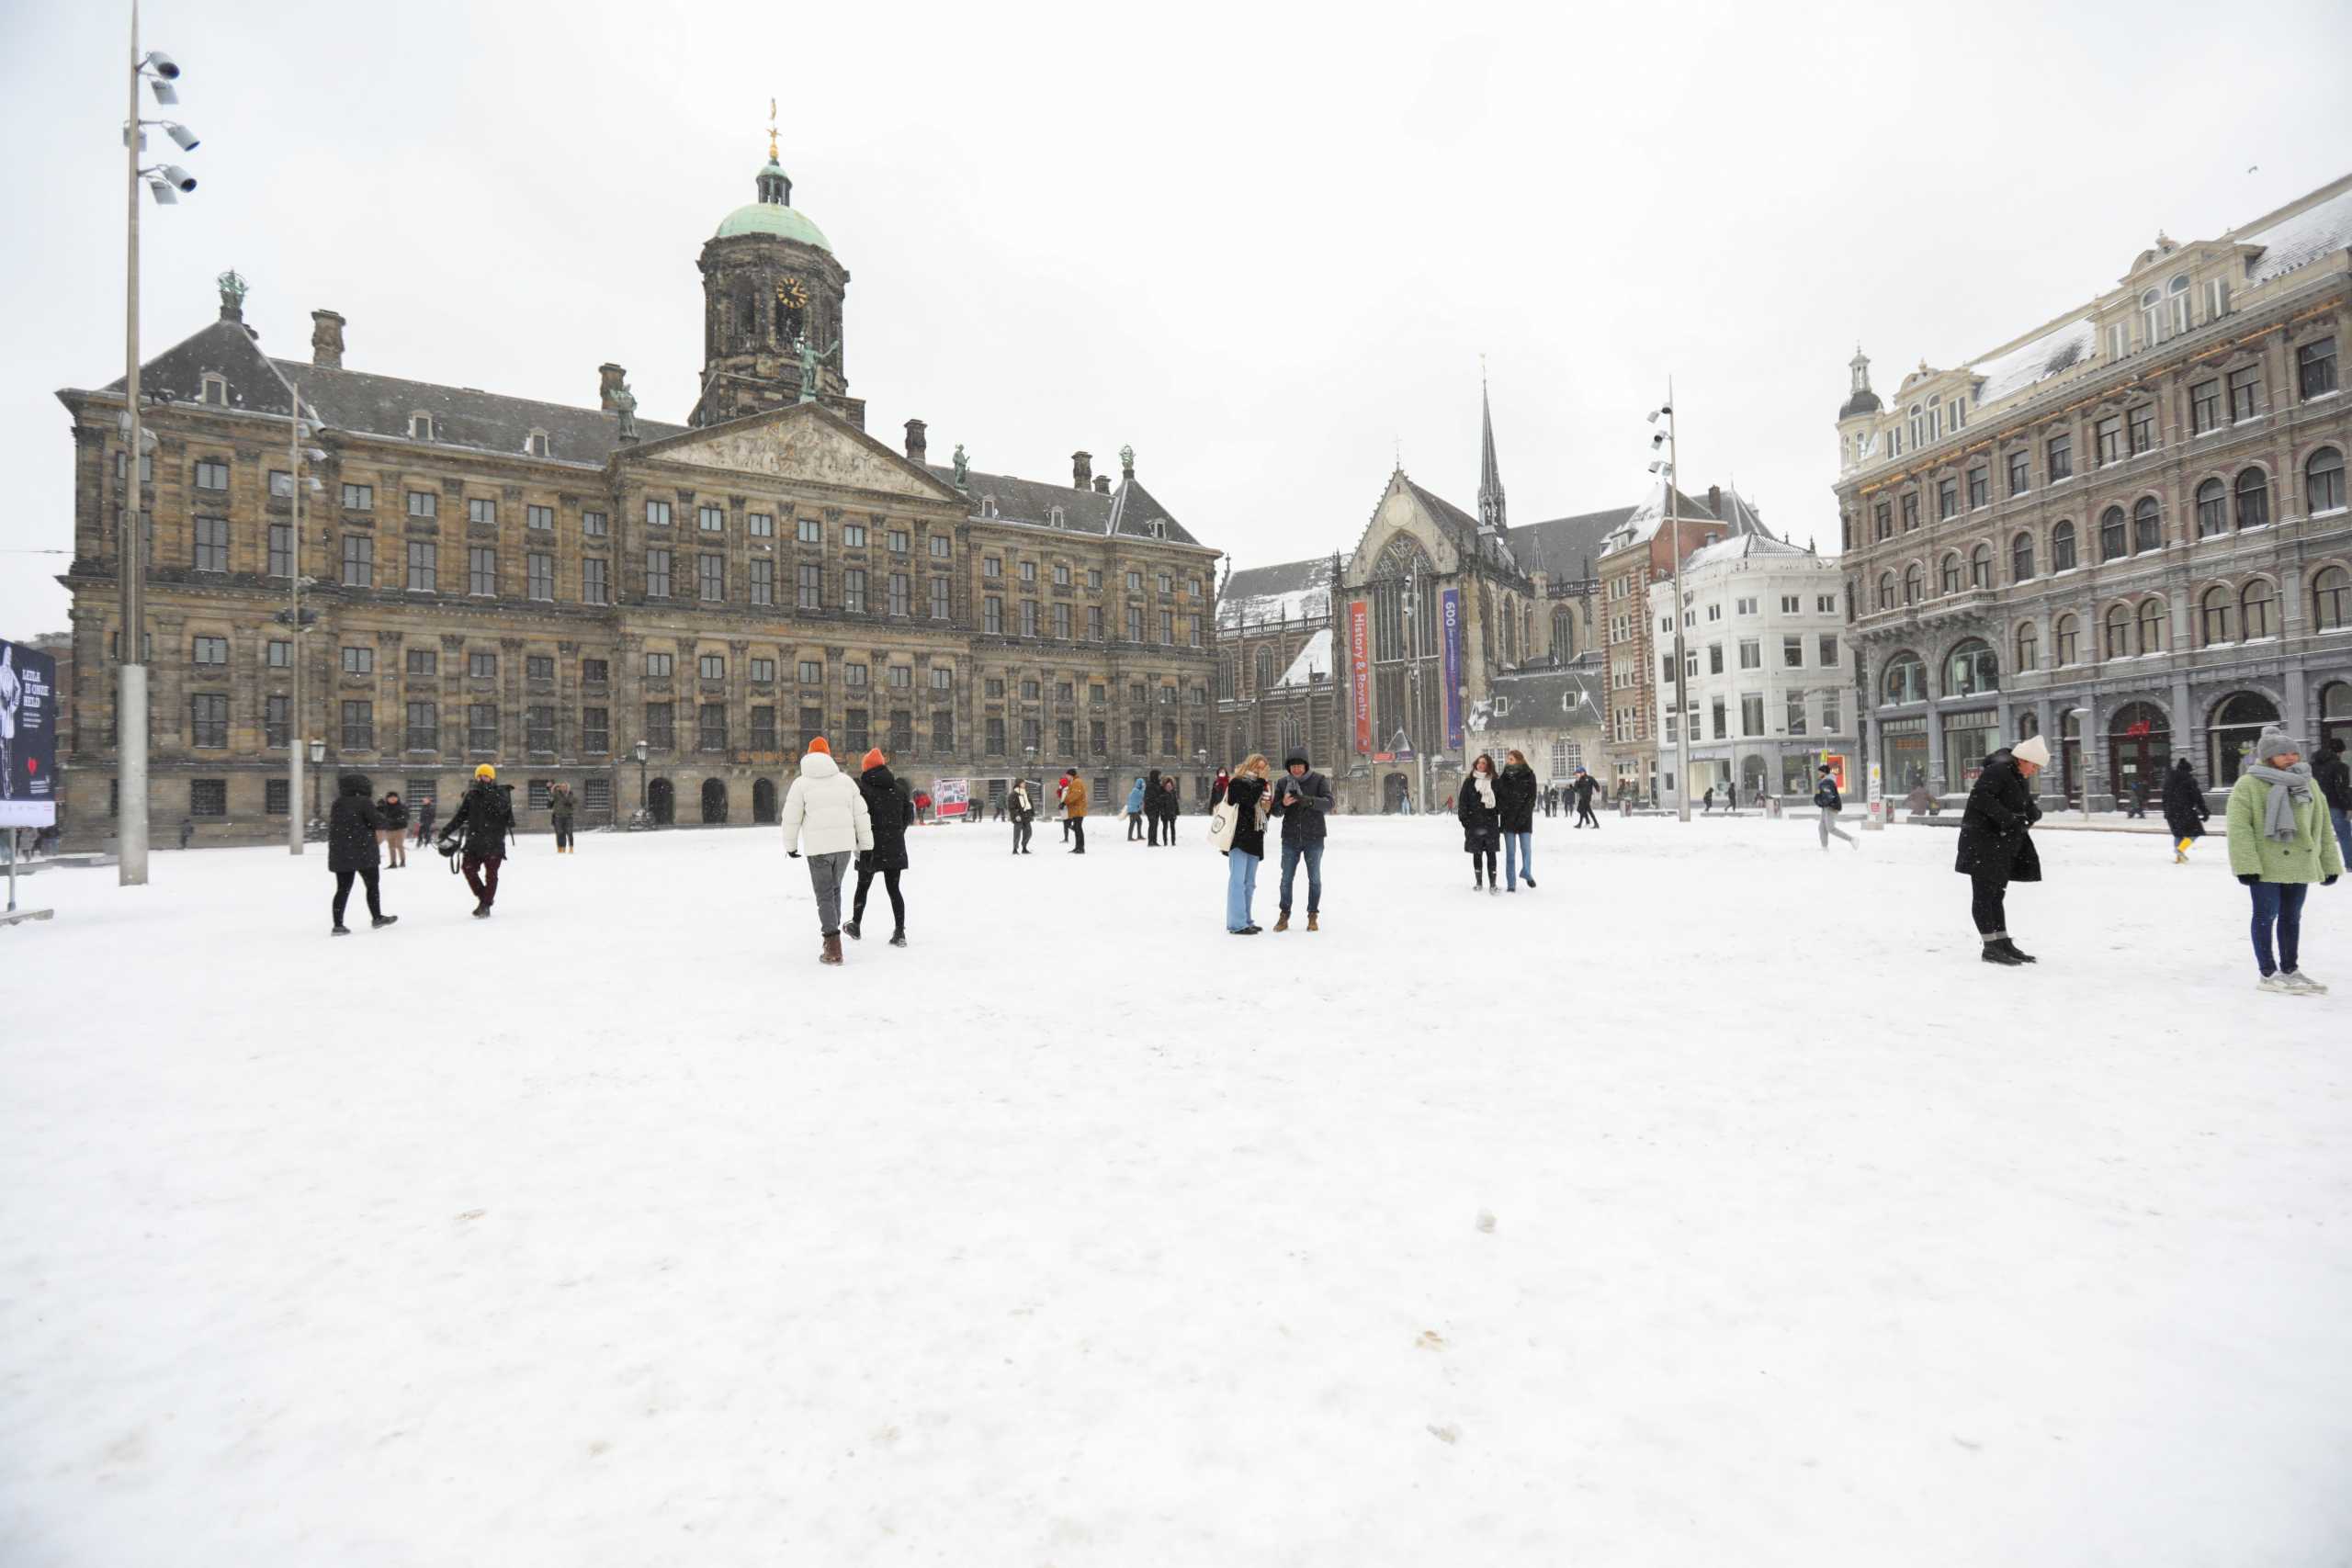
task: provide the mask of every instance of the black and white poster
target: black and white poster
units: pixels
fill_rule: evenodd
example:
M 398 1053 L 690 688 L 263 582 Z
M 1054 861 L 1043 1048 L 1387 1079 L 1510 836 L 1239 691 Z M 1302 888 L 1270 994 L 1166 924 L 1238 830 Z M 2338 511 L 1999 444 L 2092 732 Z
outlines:
M 0 639 L 0 827 L 47 827 L 56 818 L 55 752 L 56 660 L 27 645 Z

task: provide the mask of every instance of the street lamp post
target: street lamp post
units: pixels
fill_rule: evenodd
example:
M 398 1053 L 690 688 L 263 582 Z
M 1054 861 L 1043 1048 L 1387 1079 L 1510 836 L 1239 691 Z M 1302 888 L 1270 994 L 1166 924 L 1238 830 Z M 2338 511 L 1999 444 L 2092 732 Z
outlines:
M 292 649 L 293 678 L 289 724 L 289 804 L 302 801 L 303 747 L 292 739 L 307 728 L 304 719 L 304 624 L 300 595 L 305 581 L 302 571 L 302 511 L 305 489 L 322 489 L 316 478 L 306 479 L 303 469 L 304 460 L 323 461 L 324 452 L 304 445 L 311 430 L 302 417 L 299 385 L 288 385 L 292 400 L 289 419 L 290 534 L 288 564 L 289 606 L 287 615 Z M 288 851 L 297 856 L 303 853 L 306 824 L 289 809 Z
M 650 804 L 647 797 L 647 770 L 650 749 L 647 741 L 640 739 L 634 746 L 634 756 L 640 771 L 639 807 L 637 815 L 638 818 L 647 826 L 651 826 L 650 812 Z
M 127 223 L 125 431 L 127 505 L 123 507 L 118 550 L 121 610 L 117 712 L 119 800 L 118 852 L 119 886 L 143 886 L 148 880 L 149 821 L 149 697 L 144 637 L 144 517 L 141 468 L 144 449 L 140 386 L 140 183 L 143 175 L 159 204 L 175 204 L 179 191 L 193 191 L 197 182 L 175 164 L 141 167 L 144 124 L 163 125 L 183 149 L 194 149 L 198 140 L 175 122 L 141 120 L 139 89 L 142 78 L 151 79 L 157 102 L 175 105 L 179 67 L 165 53 L 140 51 L 137 0 L 131 2 L 127 111 L 125 127 Z
M 306 743 L 312 764 L 322 764 L 326 750 L 326 741 L 321 738 L 311 738 Z M 311 796 L 308 808 L 310 820 L 316 820 L 320 815 L 317 800 L 318 785 L 317 782 L 318 774 L 314 773 L 311 783 Z M 291 804 L 298 807 L 302 804 L 299 796 Z M 299 745 L 289 749 L 300 751 L 302 748 Z M 318 772 L 322 773 L 322 765 Z
M 1682 599 L 1682 552 L 1680 545 L 1679 505 L 1679 467 L 1671 377 L 1668 400 L 1649 416 L 1653 423 L 1663 414 L 1668 425 L 1663 436 L 1668 451 L 1664 502 L 1671 532 L 1672 576 L 1672 624 L 1674 634 L 1673 695 L 1677 710 L 1676 725 L 1678 820 L 1690 823 L 1689 733 L 1690 712 L 1685 699 L 1687 690 L 1686 649 Z

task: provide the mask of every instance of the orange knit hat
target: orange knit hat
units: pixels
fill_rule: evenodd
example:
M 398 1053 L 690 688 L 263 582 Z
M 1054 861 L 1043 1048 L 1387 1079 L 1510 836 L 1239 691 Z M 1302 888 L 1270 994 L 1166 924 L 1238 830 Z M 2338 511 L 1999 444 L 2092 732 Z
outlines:
M 824 737 L 819 736 L 810 740 L 808 750 L 809 753 L 830 755 L 830 744 Z
M 887 756 L 879 748 L 873 748 L 866 752 L 861 761 L 862 770 L 884 766 L 887 761 Z

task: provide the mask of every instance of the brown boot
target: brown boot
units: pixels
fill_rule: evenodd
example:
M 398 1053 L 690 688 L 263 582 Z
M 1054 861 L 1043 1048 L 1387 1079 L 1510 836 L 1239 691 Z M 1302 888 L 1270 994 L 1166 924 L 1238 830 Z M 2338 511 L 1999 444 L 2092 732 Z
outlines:
M 1311 932 L 1317 931 L 1320 929 L 1318 923 L 1319 918 L 1317 913 L 1310 912 L 1307 917 L 1306 930 Z
M 839 966 L 842 962 L 842 951 L 839 932 L 825 933 L 820 963 Z
M 1288 912 L 1283 912 L 1279 915 L 1276 924 L 1272 929 L 1277 932 L 1286 931 L 1289 928 L 1290 922 Z

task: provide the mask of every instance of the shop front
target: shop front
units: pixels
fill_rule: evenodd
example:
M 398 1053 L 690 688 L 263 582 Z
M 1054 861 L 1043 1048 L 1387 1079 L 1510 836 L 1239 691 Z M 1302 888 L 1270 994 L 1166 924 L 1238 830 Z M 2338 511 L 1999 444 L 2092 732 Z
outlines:
M 1971 790 L 1983 769 L 1984 759 L 2002 744 L 1996 712 L 1986 710 L 1964 713 L 1950 713 L 1942 716 L 1942 751 L 1945 773 L 1943 789 L 1946 794 L 1964 794 Z
M 1928 782 L 1929 765 L 1926 718 L 1925 715 L 1883 720 L 1880 727 L 1882 741 L 1882 792 L 1897 800 Z

